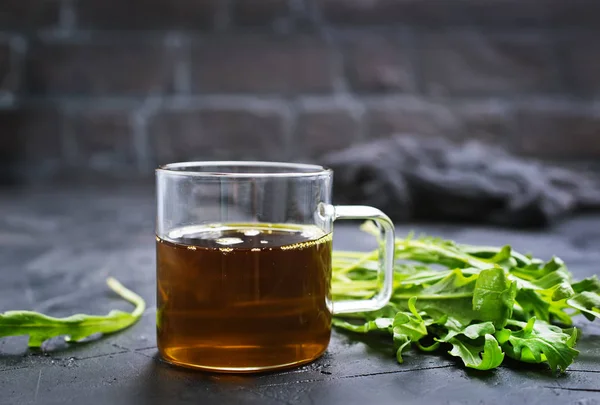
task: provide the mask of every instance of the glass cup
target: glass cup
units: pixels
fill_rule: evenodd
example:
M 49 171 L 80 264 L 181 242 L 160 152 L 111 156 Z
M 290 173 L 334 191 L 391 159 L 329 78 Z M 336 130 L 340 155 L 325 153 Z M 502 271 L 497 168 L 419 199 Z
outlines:
M 178 365 L 219 372 L 253 372 L 279 369 L 304 364 L 316 359 L 326 350 L 330 339 L 332 314 L 377 310 L 387 304 L 392 293 L 394 246 L 394 227 L 390 219 L 378 209 L 366 206 L 331 206 L 333 171 L 317 165 L 264 162 L 190 162 L 169 164 L 157 169 L 157 222 L 156 233 L 157 265 L 157 340 L 160 354 L 165 361 Z M 331 302 L 332 237 L 333 223 L 339 219 L 367 219 L 375 221 L 382 231 L 379 277 L 381 288 L 371 299 Z

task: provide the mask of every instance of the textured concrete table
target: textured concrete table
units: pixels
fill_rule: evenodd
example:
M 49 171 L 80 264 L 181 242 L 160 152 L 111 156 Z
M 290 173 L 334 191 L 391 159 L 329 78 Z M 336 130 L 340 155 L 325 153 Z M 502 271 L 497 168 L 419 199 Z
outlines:
M 154 332 L 154 201 L 151 189 L 113 189 L 108 190 L 34 191 L 0 190 L 0 311 L 12 309 L 33 309 L 57 316 L 79 312 L 103 314 L 114 308 L 129 310 L 130 306 L 111 294 L 103 282 L 111 274 L 144 296 L 150 306 L 141 321 L 129 330 L 84 344 L 68 345 L 59 339 L 50 342 L 44 351 L 27 351 L 25 337 L 0 339 L 0 404 L 85 404 L 108 403 L 214 404 L 243 403 L 270 404 L 438 404 L 563 404 L 600 405 L 600 322 L 577 321 L 584 334 L 578 346 L 582 353 L 566 374 L 554 378 L 545 367 L 509 364 L 493 372 L 482 373 L 465 369 L 450 356 L 408 352 L 402 365 L 397 364 L 389 340 L 357 339 L 335 331 L 329 350 L 321 359 L 310 365 L 287 372 L 254 376 L 211 375 L 168 366 L 157 359 Z M 546 258 L 556 253 L 566 261 L 578 278 L 600 273 L 600 216 L 587 216 L 569 220 L 548 231 L 530 232 L 450 225 L 398 226 L 398 234 L 402 235 L 410 229 L 472 243 L 491 244 L 511 244 L 520 250 Z M 335 238 L 337 248 L 357 249 L 372 241 L 351 226 L 337 227 Z

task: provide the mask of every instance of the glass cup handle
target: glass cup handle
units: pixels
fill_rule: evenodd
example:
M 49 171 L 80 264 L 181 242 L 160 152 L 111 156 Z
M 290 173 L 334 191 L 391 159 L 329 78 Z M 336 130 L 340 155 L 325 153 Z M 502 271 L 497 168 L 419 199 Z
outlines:
M 384 243 L 379 246 L 379 260 L 378 279 L 383 278 L 383 285 L 380 291 L 373 298 L 366 300 L 350 300 L 338 301 L 333 303 L 333 313 L 337 314 L 372 311 L 380 309 L 388 303 L 392 295 L 395 251 L 395 232 L 393 222 L 381 211 L 373 207 L 356 205 L 356 206 L 337 205 L 333 207 L 333 220 L 344 219 L 362 219 L 375 221 L 383 231 Z

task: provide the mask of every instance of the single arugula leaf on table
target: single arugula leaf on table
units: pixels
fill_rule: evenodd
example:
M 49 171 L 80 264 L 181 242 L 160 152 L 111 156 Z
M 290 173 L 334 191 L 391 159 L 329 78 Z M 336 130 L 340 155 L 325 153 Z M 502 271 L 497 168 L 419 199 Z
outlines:
M 97 333 L 107 334 L 116 332 L 131 326 L 139 320 L 145 310 L 146 305 L 144 300 L 138 295 L 125 287 L 114 278 L 108 278 L 107 283 L 110 288 L 124 299 L 135 305 L 135 309 L 130 313 L 118 310 L 114 310 L 103 316 L 78 314 L 63 318 L 56 318 L 32 311 L 8 311 L 0 314 L 0 337 L 28 335 L 29 339 L 28 343 L 29 347 L 39 347 L 48 339 L 59 336 L 65 336 L 68 341 L 77 341 Z

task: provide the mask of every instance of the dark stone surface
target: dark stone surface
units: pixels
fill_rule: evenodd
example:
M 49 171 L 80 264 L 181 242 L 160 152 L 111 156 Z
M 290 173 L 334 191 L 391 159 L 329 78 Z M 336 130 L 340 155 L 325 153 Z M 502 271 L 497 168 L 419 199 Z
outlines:
M 449 356 L 408 352 L 403 365 L 397 364 L 388 340 L 356 338 L 335 331 L 327 354 L 313 364 L 286 372 L 249 376 L 213 375 L 168 366 L 157 359 L 154 332 L 154 199 L 150 189 L 115 188 L 103 190 L 31 191 L 0 190 L 0 311 L 12 309 L 36 309 L 58 317 L 77 312 L 101 314 L 115 308 L 126 310 L 130 307 L 108 291 L 103 280 L 111 274 L 141 294 L 148 302 L 149 308 L 140 322 L 128 330 L 84 344 L 69 345 L 58 339 L 46 343 L 44 351 L 27 350 L 25 337 L 0 339 L 0 404 L 94 404 L 99 403 L 224 404 L 228 403 L 271 404 L 362 404 L 366 403 L 395 404 L 600 404 L 600 324 L 578 320 L 584 334 L 579 344 L 580 356 L 564 375 L 555 378 L 545 367 L 508 365 L 488 374 L 467 370 Z M 543 257 L 558 254 L 567 261 L 578 278 L 598 273 L 597 264 L 600 259 L 600 216 L 577 217 L 545 231 L 516 231 L 455 225 L 399 225 L 397 234 L 404 235 L 409 229 L 478 244 L 511 244 L 520 250 Z M 371 248 L 373 242 L 349 225 L 337 227 L 335 245 L 347 249 Z

